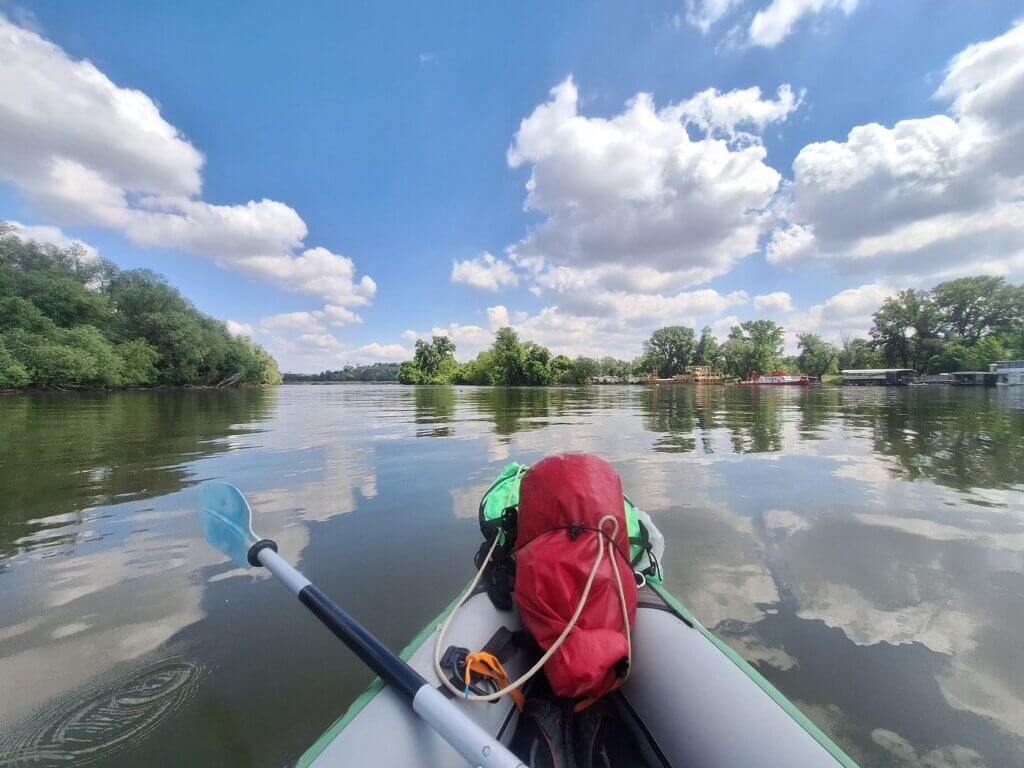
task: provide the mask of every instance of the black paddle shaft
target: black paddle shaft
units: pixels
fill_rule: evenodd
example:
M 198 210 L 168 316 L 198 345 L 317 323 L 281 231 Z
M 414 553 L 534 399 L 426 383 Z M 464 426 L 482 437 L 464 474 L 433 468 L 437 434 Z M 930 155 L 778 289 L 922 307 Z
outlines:
M 427 684 L 425 679 L 398 657 L 312 584 L 308 584 L 298 594 L 299 600 L 336 636 L 382 679 L 398 691 L 411 702 L 419 690 Z

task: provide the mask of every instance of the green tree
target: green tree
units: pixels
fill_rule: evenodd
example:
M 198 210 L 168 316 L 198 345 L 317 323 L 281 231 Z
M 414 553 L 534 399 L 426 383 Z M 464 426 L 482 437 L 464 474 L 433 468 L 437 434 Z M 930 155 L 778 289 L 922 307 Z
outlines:
M 710 326 L 705 326 L 702 330 L 694 351 L 693 360 L 694 365 L 706 366 L 715 369 L 721 368 L 724 362 L 721 346 L 713 334 Z
M 461 366 L 455 376 L 453 383 L 475 385 L 494 385 L 492 356 L 489 352 L 485 351 L 480 353 L 477 357 Z
M 117 347 L 117 352 L 123 362 L 122 369 L 122 383 L 127 386 L 133 386 L 142 387 L 151 386 L 159 380 L 159 372 L 157 368 L 159 353 L 143 339 L 137 338 L 122 342 Z M 255 383 L 276 383 L 268 381 Z M 276 370 L 276 361 L 272 365 Z
M 838 366 L 840 370 L 877 368 L 882 364 L 876 351 L 872 346 L 871 342 L 862 338 L 854 338 L 847 334 L 843 334 L 841 347 L 838 358 Z
M 491 349 L 492 375 L 495 384 L 510 386 L 522 384 L 525 379 L 526 355 L 515 330 L 510 327 L 502 327 L 496 333 L 494 342 Z
M 886 299 L 882 306 L 873 316 L 873 326 L 870 332 L 875 348 L 879 350 L 886 364 L 909 368 L 923 369 L 927 361 L 936 350 L 926 342 L 937 337 L 942 315 L 928 292 L 908 289 Z
M 682 326 L 668 326 L 656 330 L 644 344 L 643 353 L 643 364 L 648 371 L 656 371 L 660 377 L 666 378 L 682 372 L 691 363 L 696 344 L 694 329 Z
M 721 351 L 724 362 L 725 370 L 728 376 L 743 379 L 748 379 L 753 371 L 758 370 L 755 359 L 754 343 L 743 333 L 741 326 L 733 326 L 727 339 L 721 346 Z
M 0 389 L 17 389 L 30 385 L 31 377 L 28 371 L 22 363 L 11 355 L 0 342 Z
M 977 276 L 962 278 L 941 283 L 932 289 L 933 302 L 940 315 L 940 323 L 946 335 L 960 338 L 969 348 L 987 335 L 1005 333 L 1021 322 L 1022 297 L 1024 289 L 1008 284 L 1002 277 Z
M 522 383 L 533 386 L 541 386 L 550 384 L 553 380 L 551 366 L 551 355 L 547 348 L 532 342 L 527 342 L 522 345 L 524 358 L 523 377 Z
M 413 385 L 422 383 L 422 372 L 414 360 L 401 362 L 397 376 L 399 382 L 403 384 Z
M 567 381 L 572 384 L 577 385 L 586 385 L 591 383 L 596 376 L 600 374 L 600 367 L 598 361 L 591 358 L 580 356 L 573 361 L 572 366 L 567 375 Z
M 455 345 L 450 338 L 444 335 L 434 335 L 429 342 L 421 339 L 416 341 L 413 361 L 419 371 L 419 383 L 428 384 L 442 384 L 451 383 L 459 366 L 454 357 Z
M 809 333 L 798 335 L 798 343 L 799 353 L 796 362 L 800 371 L 811 376 L 819 377 L 823 375 L 834 371 L 839 354 L 839 350 L 832 344 L 827 342 L 818 335 Z
M 573 361 L 565 355 L 558 355 L 552 359 L 551 364 L 552 374 L 554 381 L 559 382 L 566 380 L 567 372 L 571 370 L 573 366 Z
M 161 277 L 145 270 L 121 271 L 108 262 L 87 256 L 81 247 L 63 248 L 21 240 L 8 225 L 0 224 L 0 341 L 5 351 L 3 378 L 8 386 L 67 387 L 111 387 L 162 384 L 273 384 L 281 379 L 274 359 L 252 341 L 231 338 L 224 324 L 199 312 Z

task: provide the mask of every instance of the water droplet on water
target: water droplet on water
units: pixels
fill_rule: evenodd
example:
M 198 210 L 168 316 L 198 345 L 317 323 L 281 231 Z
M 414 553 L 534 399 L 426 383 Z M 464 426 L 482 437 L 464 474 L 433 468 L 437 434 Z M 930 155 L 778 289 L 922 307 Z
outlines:
M 122 665 L 47 703 L 0 735 L 0 766 L 7 768 L 62 764 L 79 766 L 99 764 L 115 752 L 130 748 L 142 742 L 165 719 L 183 706 L 199 687 L 206 673 L 205 668 L 196 661 L 175 655 L 152 659 L 141 664 Z

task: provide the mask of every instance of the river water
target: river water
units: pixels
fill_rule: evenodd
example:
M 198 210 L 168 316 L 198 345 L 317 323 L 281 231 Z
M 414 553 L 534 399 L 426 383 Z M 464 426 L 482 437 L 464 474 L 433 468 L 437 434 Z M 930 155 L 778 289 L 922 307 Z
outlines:
M 394 649 L 402 647 L 470 577 L 479 535 L 474 515 L 480 495 L 503 465 L 562 451 L 594 451 L 614 463 L 632 500 L 650 513 L 669 543 L 664 563 L 668 587 L 866 767 L 991 768 L 1024 765 L 1024 391 L 912 388 L 597 387 L 586 389 L 407 388 L 396 386 L 288 386 L 262 391 L 0 396 L 0 766 L 288 766 L 366 686 L 371 676 L 279 586 L 263 575 L 235 568 L 205 546 L 192 512 L 196 484 L 210 478 L 228 479 L 245 491 L 257 515 L 257 530 Z

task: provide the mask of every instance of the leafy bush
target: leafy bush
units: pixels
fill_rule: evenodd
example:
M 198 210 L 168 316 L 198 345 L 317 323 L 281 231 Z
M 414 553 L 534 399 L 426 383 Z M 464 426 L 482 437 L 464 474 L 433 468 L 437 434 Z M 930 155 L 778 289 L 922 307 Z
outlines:
M 281 380 L 275 360 L 260 346 L 247 339 L 232 337 L 222 322 L 202 314 L 162 277 L 147 270 L 121 271 L 108 262 L 88 256 L 80 247 L 62 248 L 21 240 L 8 225 L 0 226 L 0 388 L 40 387 L 47 388 L 148 386 L 159 385 L 274 384 Z

